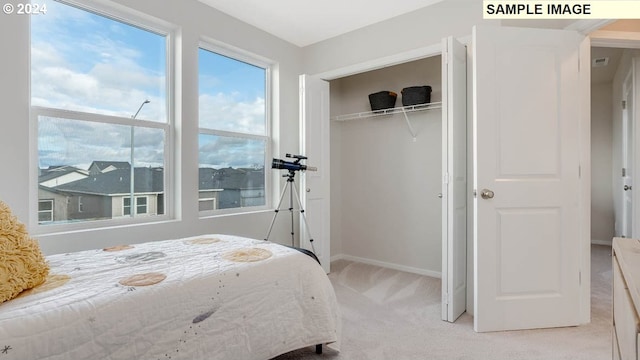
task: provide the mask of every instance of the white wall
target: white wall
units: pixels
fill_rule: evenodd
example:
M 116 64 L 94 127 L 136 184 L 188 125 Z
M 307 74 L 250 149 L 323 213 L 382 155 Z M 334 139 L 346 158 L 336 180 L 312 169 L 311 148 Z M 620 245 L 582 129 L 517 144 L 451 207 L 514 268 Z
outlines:
M 613 130 L 613 122 L 612 118 L 613 110 L 612 106 L 613 94 L 613 85 L 610 81 L 606 83 L 593 84 L 591 88 L 591 178 L 592 185 L 591 190 L 591 238 L 593 242 L 603 244 L 610 244 L 614 234 L 614 217 L 612 185 Z
M 341 194 L 332 198 L 332 253 L 381 263 L 422 273 L 439 274 L 441 270 L 441 200 L 437 197 L 441 190 L 441 166 L 442 156 L 441 109 L 407 114 L 417 135 L 415 143 L 402 114 L 331 123 L 332 148 L 331 155 L 333 180 L 332 191 Z M 395 91 L 398 95 L 396 106 L 401 106 L 401 89 L 408 86 L 429 85 L 433 88 L 432 101 L 441 101 L 441 56 L 434 57 L 347 77 L 331 81 L 331 112 L 332 116 L 370 110 L 368 94 L 383 90 Z
M 112 4 L 124 11 L 144 13 L 174 25 L 177 30 L 178 57 L 176 63 L 182 74 L 176 78 L 176 118 L 178 151 L 176 153 L 177 219 L 163 223 L 37 236 L 46 254 L 80 250 L 148 240 L 158 240 L 207 233 L 227 233 L 262 238 L 266 235 L 273 211 L 202 219 L 198 218 L 197 191 L 198 179 L 197 111 L 198 107 L 197 68 L 197 49 L 201 36 L 220 41 L 274 61 L 278 63 L 273 82 L 279 90 L 276 94 L 274 137 L 281 146 L 275 149 L 274 156 L 287 152 L 296 153 L 298 148 L 298 76 L 301 72 L 301 50 L 297 47 L 215 10 L 195 0 L 115 0 Z M 2 65 L 0 69 L 0 96 L 2 108 L 0 139 L 0 163 L 4 169 L 0 181 L 0 199 L 9 205 L 22 222 L 32 229 L 35 224 L 29 224 L 29 211 L 37 211 L 29 205 L 29 72 L 29 20 L 27 16 L 2 16 L 0 23 L 0 46 L 2 50 Z M 289 242 L 288 223 L 274 229 L 271 240 Z
M 422 9 L 359 29 L 349 33 L 314 44 L 303 48 L 303 65 L 305 73 L 312 74 L 318 74 L 353 65 L 406 52 L 440 43 L 442 38 L 449 36 L 460 37 L 470 36 L 473 25 L 501 25 L 498 20 L 482 20 L 482 2 L 477 0 L 447 0 Z

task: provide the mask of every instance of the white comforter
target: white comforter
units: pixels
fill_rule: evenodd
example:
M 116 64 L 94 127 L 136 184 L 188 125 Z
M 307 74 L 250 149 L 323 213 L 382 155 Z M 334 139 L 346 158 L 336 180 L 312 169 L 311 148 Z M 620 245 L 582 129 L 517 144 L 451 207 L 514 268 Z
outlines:
M 52 281 L 36 290 L 0 305 L 0 360 L 61 359 L 267 359 L 292 350 L 316 344 L 334 343 L 337 348 L 340 332 L 340 320 L 334 291 L 326 275 L 314 259 L 293 249 L 263 241 L 223 235 L 208 235 L 175 240 L 134 244 L 131 248 L 87 251 L 49 256 Z

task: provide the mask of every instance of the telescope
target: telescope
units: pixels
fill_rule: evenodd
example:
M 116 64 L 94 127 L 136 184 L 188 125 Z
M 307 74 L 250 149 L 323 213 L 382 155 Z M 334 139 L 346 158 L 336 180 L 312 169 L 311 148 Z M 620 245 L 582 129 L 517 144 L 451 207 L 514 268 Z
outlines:
M 282 169 L 287 170 L 291 172 L 298 171 L 317 171 L 317 168 L 305 165 L 300 163 L 301 160 L 307 160 L 307 156 L 299 155 L 286 154 L 286 158 L 294 158 L 297 160 L 291 161 L 287 161 L 280 159 L 273 158 L 272 163 L 272 169 Z
M 264 240 L 268 240 L 279 212 L 282 210 L 281 205 L 287 191 L 286 190 L 288 187 L 289 199 L 289 205 L 288 209 L 291 216 L 291 246 L 294 247 L 295 240 L 294 223 L 294 205 L 293 207 L 294 194 L 297 202 L 302 220 L 304 220 L 305 226 L 310 244 L 313 251 L 311 253 L 315 255 L 314 241 L 311 235 L 301 200 L 295 185 L 295 180 L 294 180 L 296 171 L 317 171 L 317 167 L 312 167 L 299 163 L 303 160 L 307 160 L 307 157 L 302 155 L 293 155 L 287 153 L 285 157 L 296 159 L 292 161 L 289 161 L 273 158 L 272 163 L 272 169 L 281 169 L 288 170 L 288 173 L 282 176 L 287 178 L 286 184 L 281 193 L 280 199 L 270 226 L 267 236 Z

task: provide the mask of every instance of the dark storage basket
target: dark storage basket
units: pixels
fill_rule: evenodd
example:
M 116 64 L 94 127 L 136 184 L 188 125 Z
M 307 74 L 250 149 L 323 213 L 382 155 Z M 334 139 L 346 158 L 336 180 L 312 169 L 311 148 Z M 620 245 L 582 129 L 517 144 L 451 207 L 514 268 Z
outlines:
M 372 111 L 380 110 L 384 109 L 393 108 L 395 105 L 397 98 L 397 94 L 393 92 L 389 91 L 379 91 L 381 92 L 374 93 L 369 95 L 369 99 Z
M 402 102 L 403 106 L 409 106 L 413 105 L 429 103 L 431 99 L 431 95 L 432 89 L 430 86 L 414 86 L 410 87 L 402 88 Z

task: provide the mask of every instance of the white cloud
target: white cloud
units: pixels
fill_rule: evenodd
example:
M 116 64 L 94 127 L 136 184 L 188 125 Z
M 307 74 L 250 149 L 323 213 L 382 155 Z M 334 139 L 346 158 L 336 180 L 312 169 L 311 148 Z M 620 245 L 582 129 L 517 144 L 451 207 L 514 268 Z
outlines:
M 202 94 L 199 99 L 200 123 L 200 127 L 212 129 L 238 132 L 254 134 L 265 135 L 265 102 L 264 98 L 257 98 L 251 102 L 245 102 L 237 101 L 232 94 L 227 94 L 219 93 L 214 95 L 208 94 Z
M 86 170 L 92 161 L 130 161 L 130 126 L 81 122 L 71 120 L 48 118 L 41 118 L 39 122 L 39 164 L 41 168 L 53 165 L 72 165 Z M 164 132 L 159 129 L 137 128 L 134 136 L 135 150 L 135 166 L 162 166 L 164 159 Z
M 261 165 L 264 164 L 264 157 L 265 145 L 264 141 L 258 140 L 253 140 L 231 137 L 227 137 L 207 135 L 200 135 L 199 158 L 200 167 L 226 168 L 227 167 L 252 167 L 257 164 Z
M 154 93 L 165 94 L 164 86 L 165 78 L 161 76 L 151 76 L 134 63 L 125 66 L 114 64 L 98 63 L 87 74 L 74 70 L 71 65 L 60 64 L 61 56 L 49 47 L 48 51 L 37 50 L 32 52 L 34 67 L 32 71 L 32 104 L 34 105 L 128 117 L 132 116 L 144 100 L 151 100 L 139 115 L 141 119 L 165 121 L 167 117 L 165 101 L 163 97 L 153 95 L 148 89 L 155 89 Z M 39 65 L 47 62 L 47 59 L 53 60 L 54 65 L 46 66 Z
M 32 30 L 32 104 L 35 105 L 129 117 L 134 114 L 144 100 L 151 100 L 151 104 L 146 104 L 138 118 L 159 121 L 166 121 L 166 78 L 163 69 L 157 70 L 157 65 L 164 63 L 165 59 L 158 59 L 155 65 L 156 69 L 145 68 L 142 64 L 142 50 L 131 44 L 111 38 L 117 33 L 121 34 L 125 27 L 116 23 L 106 26 L 96 23 L 95 15 L 56 3 L 51 3 L 48 14 L 33 21 Z M 131 31 L 142 31 L 132 27 Z
M 212 129 L 243 133 L 265 135 L 265 102 L 263 98 L 258 98 L 251 102 L 244 102 L 236 100 L 234 94 L 227 94 L 219 93 L 214 95 L 208 94 L 202 94 L 199 99 L 200 127 Z M 218 168 L 233 167 L 252 167 L 257 164 L 264 165 L 264 156 L 265 146 L 264 141 L 240 138 L 204 135 L 200 137 L 199 160 L 201 166 Z

